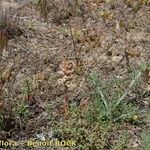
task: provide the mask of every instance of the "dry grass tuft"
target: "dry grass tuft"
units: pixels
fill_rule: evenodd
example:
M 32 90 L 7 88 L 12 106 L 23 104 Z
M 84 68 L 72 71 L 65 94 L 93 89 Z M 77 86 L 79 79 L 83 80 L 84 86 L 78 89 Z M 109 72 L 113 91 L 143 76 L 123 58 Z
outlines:
M 2 8 L 0 12 L 0 53 L 2 53 L 2 50 L 7 47 L 8 41 L 11 39 L 16 38 L 14 37 L 22 35 L 22 33 L 23 33 L 18 24 L 18 22 L 14 14 L 15 13 L 15 9 L 13 9 L 11 3 L 9 6 L 8 4 L 6 5 L 2 4 L 4 5 L 1 5 L 1 9 Z

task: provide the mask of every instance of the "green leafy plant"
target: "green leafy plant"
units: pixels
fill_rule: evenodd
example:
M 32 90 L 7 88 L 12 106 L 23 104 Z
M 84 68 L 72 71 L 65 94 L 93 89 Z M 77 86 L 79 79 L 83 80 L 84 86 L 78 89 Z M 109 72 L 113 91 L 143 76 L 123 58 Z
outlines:
M 89 113 L 90 115 L 92 112 L 96 120 L 103 120 L 113 122 L 120 121 L 124 121 L 129 117 L 130 117 L 136 113 L 136 109 L 132 104 L 125 101 L 124 100 L 131 89 L 136 83 L 136 82 L 139 78 L 141 76 L 141 72 L 140 71 L 130 83 L 128 87 L 125 88 L 125 92 L 124 89 L 124 88 L 119 85 L 115 84 L 117 83 L 106 81 L 107 82 L 103 82 L 99 80 L 97 75 L 96 74 L 92 74 L 90 77 L 90 81 L 94 87 L 93 91 L 91 94 L 92 103 L 91 105 L 91 109 Z M 118 83 L 124 85 L 120 79 Z
M 144 132 L 142 135 L 142 146 L 144 149 L 145 150 L 149 150 L 150 148 L 150 133 L 148 132 Z

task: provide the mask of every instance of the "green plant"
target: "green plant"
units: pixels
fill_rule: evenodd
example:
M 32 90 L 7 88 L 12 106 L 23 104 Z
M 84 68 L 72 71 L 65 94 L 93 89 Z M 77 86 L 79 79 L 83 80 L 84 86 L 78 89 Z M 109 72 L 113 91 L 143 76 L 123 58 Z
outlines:
M 53 128 L 53 134 L 55 138 L 58 138 L 58 140 L 71 140 L 75 141 L 76 144 L 74 148 L 82 150 L 88 149 L 87 150 L 93 149 L 100 150 L 104 149 L 107 144 L 107 139 L 109 132 L 110 126 L 101 125 L 96 123 L 94 124 L 92 124 L 88 123 L 86 119 L 81 115 L 80 111 L 75 111 L 77 112 L 72 112 L 69 119 L 62 122 L 57 123 Z
M 84 112 L 82 108 L 72 104 L 69 108 L 69 112 L 67 118 L 65 118 L 60 122 L 54 121 L 55 119 L 51 120 L 51 125 L 53 128 L 53 133 L 54 137 L 60 140 L 64 140 L 68 139 L 75 140 L 77 144 L 75 148 L 83 150 L 85 149 L 90 150 L 90 149 L 101 150 L 105 149 L 118 150 L 122 150 L 127 147 L 129 140 L 129 136 L 126 130 L 122 130 L 124 123 L 128 121 L 132 118 L 138 117 L 137 110 L 138 110 L 133 104 L 129 103 L 126 99 L 127 93 L 131 92 L 132 88 L 136 88 L 137 84 L 136 84 L 139 79 L 141 75 L 141 72 L 139 72 L 133 77 L 133 75 L 127 79 L 117 79 L 113 78 L 113 80 L 105 81 L 102 82 L 97 74 L 90 74 L 89 80 L 92 84 L 90 91 L 92 91 L 90 95 L 90 100 L 88 104 L 88 108 Z M 117 137 L 114 141 L 113 136 Z M 119 129 L 120 131 L 116 133 Z M 132 78 L 131 80 L 128 79 Z
M 144 149 L 145 150 L 149 150 L 150 148 L 150 133 L 148 132 L 143 132 L 142 137 L 142 146 Z
M 21 93 L 19 94 L 17 99 L 14 99 L 14 106 L 13 110 L 16 115 L 20 117 L 27 117 L 29 113 L 29 107 L 28 103 L 30 100 L 30 96 L 32 89 L 31 81 L 28 79 L 27 78 L 24 82 Z
M 24 117 L 28 116 L 29 112 L 29 107 L 26 103 L 26 102 L 22 100 L 23 101 L 18 102 L 20 101 L 16 101 L 16 105 L 14 109 L 15 114 L 20 115 L 18 116 Z
M 94 87 L 93 91 L 91 94 L 92 103 L 91 106 L 89 114 L 91 114 L 92 113 L 96 120 L 102 121 L 108 121 L 113 122 L 120 121 L 124 121 L 128 118 L 135 114 L 136 114 L 136 108 L 130 103 L 124 100 L 131 89 L 136 83 L 136 82 L 139 78 L 141 76 L 141 72 L 139 72 L 136 76 L 130 83 L 128 87 L 123 87 L 124 86 L 124 82 L 120 80 L 118 81 L 120 82 L 105 81 L 103 82 L 99 80 L 97 75 L 95 74 L 90 75 L 90 81 Z M 125 88 L 125 92 L 124 89 Z
M 120 129 L 122 125 L 114 123 L 113 125 L 108 123 L 103 122 L 89 122 L 89 121 L 86 117 L 86 113 L 84 113 L 76 107 L 76 109 L 72 109 L 72 113 L 71 111 L 68 119 L 63 120 L 60 122 L 54 122 L 54 119 L 51 123 L 51 127 L 53 128 L 53 137 L 56 138 L 61 141 L 62 140 L 71 140 L 75 141 L 76 145 L 71 149 L 89 150 L 93 149 L 98 150 L 108 149 L 115 150 L 122 150 L 127 146 L 129 138 L 127 131 L 123 130 L 122 132 Z M 115 135 L 116 139 L 113 138 Z M 120 130 L 119 132 L 117 131 Z

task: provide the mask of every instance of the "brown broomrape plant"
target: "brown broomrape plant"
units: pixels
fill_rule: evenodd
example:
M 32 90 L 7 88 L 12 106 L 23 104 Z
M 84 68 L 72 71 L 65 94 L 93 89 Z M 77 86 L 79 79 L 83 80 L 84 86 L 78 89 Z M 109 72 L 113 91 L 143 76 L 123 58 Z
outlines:
M 71 60 L 66 60 L 62 61 L 59 67 L 60 67 L 60 71 L 58 73 L 60 77 L 57 81 L 59 85 L 63 85 L 65 90 L 65 94 L 64 101 L 63 105 L 64 111 L 65 116 L 67 116 L 69 108 L 69 91 L 74 89 L 76 86 L 76 84 L 74 82 L 74 77 L 75 63 Z

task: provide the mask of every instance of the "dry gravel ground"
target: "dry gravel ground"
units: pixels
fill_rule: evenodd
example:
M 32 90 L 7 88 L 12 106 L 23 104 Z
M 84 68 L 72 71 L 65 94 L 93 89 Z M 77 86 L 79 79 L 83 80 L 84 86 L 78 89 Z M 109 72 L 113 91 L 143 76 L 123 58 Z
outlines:
M 36 10 L 35 6 L 35 2 L 29 4 L 18 10 L 15 9 L 24 2 L 15 0 L 13 8 L 15 7 L 11 17 L 17 16 L 18 25 L 24 33 L 20 37 L 16 36 L 8 42 L 7 48 L 4 48 L 0 60 L 0 70 L 5 70 L 6 80 L 1 90 L 1 99 L 5 101 L 5 115 L 6 117 L 4 130 L 0 132 L 0 139 L 11 139 L 15 140 L 40 139 L 44 137 L 49 139 L 48 132 L 50 135 L 51 127 L 48 121 L 48 111 L 52 111 L 53 116 L 58 116 L 58 121 L 62 117 L 61 107 L 64 97 L 64 87 L 57 83 L 59 77 L 60 65 L 63 60 L 67 58 L 75 62 L 75 55 L 78 54 L 81 66 L 74 76 L 73 84 L 70 85 L 69 94 L 69 100 L 71 101 L 78 95 L 81 100 L 88 92 L 88 83 L 86 82 L 86 78 L 89 73 L 96 71 L 105 80 L 113 76 L 121 78 L 124 78 L 129 69 L 136 70 L 142 63 L 150 64 L 150 6 L 142 4 L 138 11 L 133 9 L 133 7 L 127 6 L 124 2 L 117 0 L 111 3 L 107 3 L 94 0 L 86 1 L 84 0 L 80 2 L 81 6 L 80 10 L 75 7 L 74 1 L 69 0 L 67 7 L 64 0 L 54 0 L 54 3 L 62 13 L 61 16 L 57 9 L 50 3 L 49 13 L 46 21 L 41 17 L 39 11 Z M 19 107 L 22 100 L 26 100 L 29 108 L 28 116 L 24 117 L 25 118 L 14 117 L 13 111 Z M 142 150 L 139 143 L 138 135 L 142 128 L 132 126 L 130 127 L 132 138 L 131 137 L 132 148 L 136 150 Z M 144 91 L 150 91 L 150 81 L 146 79 L 146 82 L 141 83 L 141 89 Z M 143 100 L 143 107 L 139 104 L 142 109 L 148 109 L 149 105 L 149 97 Z M 24 148 L 20 146 L 19 148 L 13 148 L 19 150 L 30 149 L 25 146 Z M 53 148 L 42 148 L 47 150 Z M 39 136 L 42 132 L 44 136 Z M 69 10 L 66 12 L 63 10 Z

